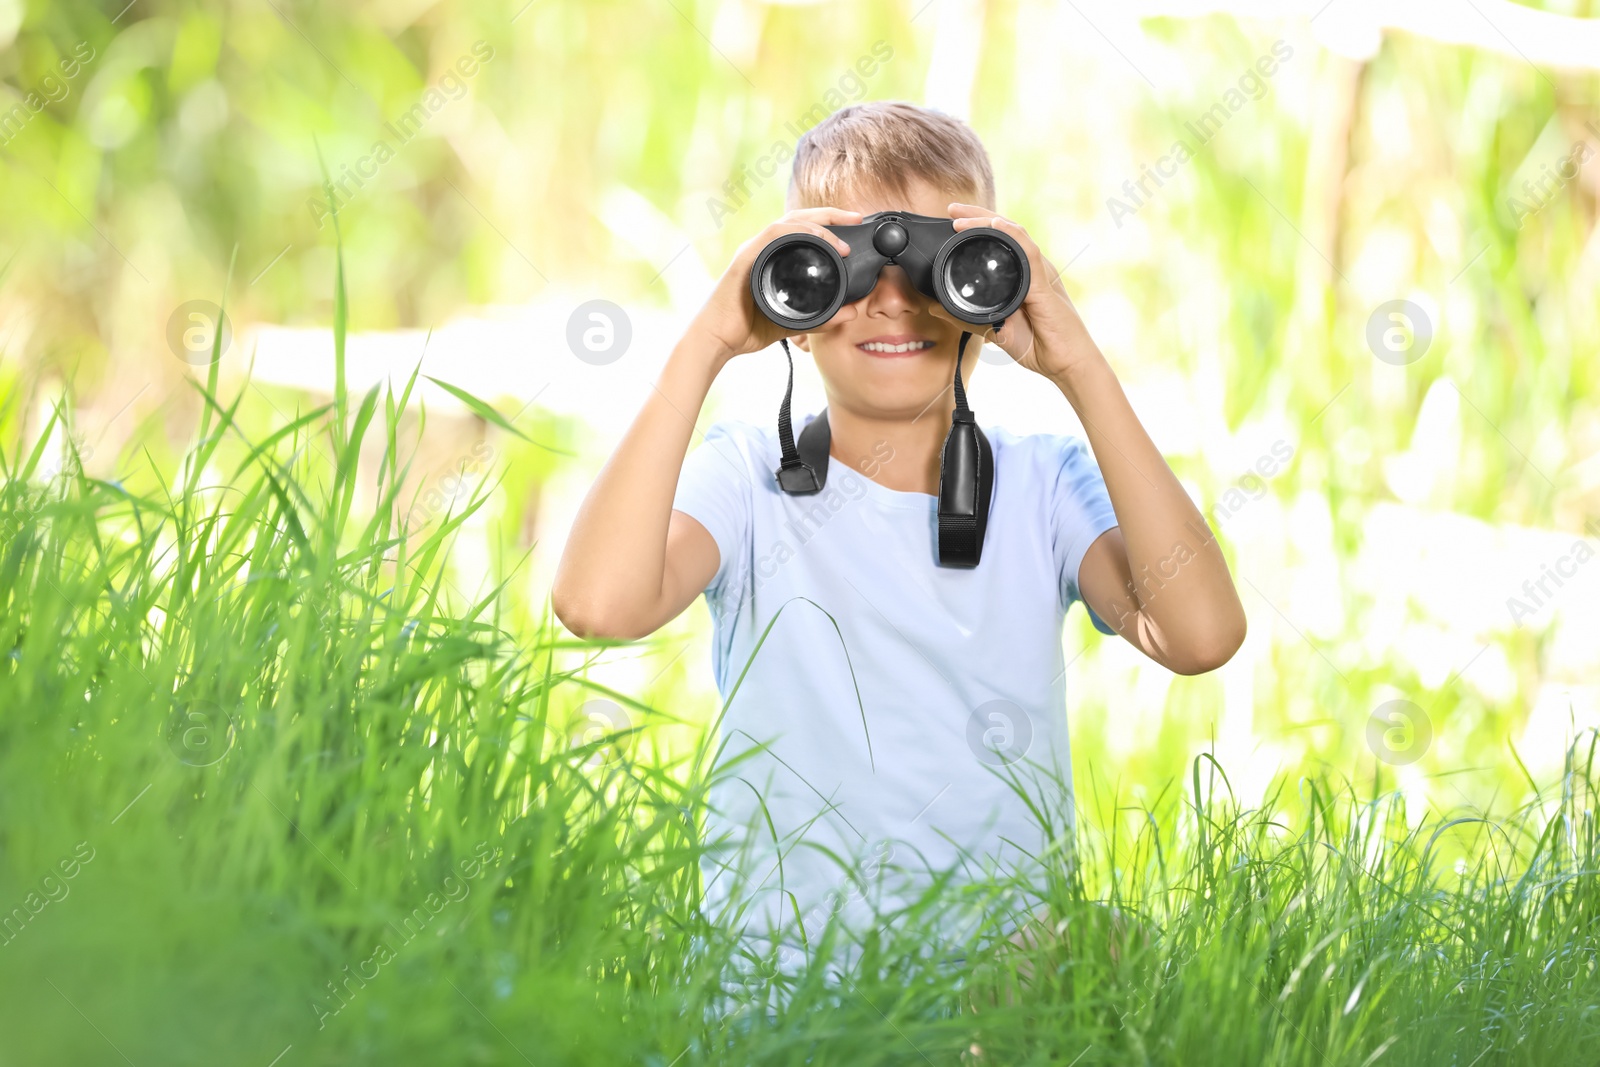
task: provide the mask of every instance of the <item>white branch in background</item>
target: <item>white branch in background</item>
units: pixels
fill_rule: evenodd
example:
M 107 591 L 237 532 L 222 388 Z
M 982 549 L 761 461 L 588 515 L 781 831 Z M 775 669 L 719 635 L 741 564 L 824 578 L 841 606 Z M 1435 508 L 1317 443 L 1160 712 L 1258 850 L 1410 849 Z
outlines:
M 1377 50 L 1383 31 L 1400 30 L 1443 43 L 1477 48 L 1524 60 L 1538 67 L 1584 70 L 1600 70 L 1600 19 L 1576 17 L 1538 10 L 1509 0 L 1305 0 L 1296 6 L 1280 0 L 1077 0 L 1085 12 L 1094 18 L 1093 9 L 1138 17 L 1193 17 L 1214 13 L 1278 20 L 1293 11 L 1311 20 L 1314 31 L 1332 50 L 1366 59 Z
M 973 88 L 976 82 L 978 65 L 983 53 L 983 5 L 976 0 L 939 0 L 934 11 L 923 10 L 918 17 L 936 20 L 933 49 L 925 83 L 923 104 L 964 119 L 970 119 Z

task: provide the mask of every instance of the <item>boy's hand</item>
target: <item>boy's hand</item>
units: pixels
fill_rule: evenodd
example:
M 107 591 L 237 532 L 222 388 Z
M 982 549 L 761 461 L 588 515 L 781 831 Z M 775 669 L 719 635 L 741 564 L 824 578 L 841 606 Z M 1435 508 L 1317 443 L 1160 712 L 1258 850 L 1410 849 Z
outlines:
M 803 332 L 784 329 L 757 311 L 750 290 L 750 272 L 757 255 L 773 240 L 785 234 L 799 232 L 811 233 L 832 244 L 843 257 L 849 255 L 849 245 L 823 227 L 829 224 L 857 224 L 863 219 L 859 213 L 828 207 L 793 210 L 741 245 L 707 302 L 692 322 L 688 333 L 698 336 L 715 349 L 720 365 L 735 356 L 764 348 L 783 338 Z M 854 318 L 854 306 L 847 305 L 829 322 L 838 323 Z
M 1054 269 L 1022 226 L 994 214 L 990 208 L 956 202 L 947 206 L 957 232 L 977 227 L 993 227 L 1016 239 L 1028 257 L 1032 284 L 1021 308 L 1008 317 L 1000 331 L 959 322 L 935 302 L 931 302 L 931 314 L 998 345 L 1021 365 L 1058 382 L 1084 362 L 1101 356 Z

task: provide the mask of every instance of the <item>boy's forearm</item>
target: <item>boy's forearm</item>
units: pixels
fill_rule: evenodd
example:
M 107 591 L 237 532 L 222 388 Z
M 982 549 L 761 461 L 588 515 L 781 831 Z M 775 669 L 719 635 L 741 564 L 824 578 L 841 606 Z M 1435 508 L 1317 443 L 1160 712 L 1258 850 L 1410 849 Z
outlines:
M 725 357 L 710 343 L 691 333 L 676 345 L 646 401 L 587 494 L 574 521 L 551 591 L 557 615 L 570 627 L 604 631 L 615 620 L 646 616 L 662 595 L 671 507 L 681 469 L 693 434 L 695 422 Z
M 1127 553 L 1129 592 L 1140 616 L 1158 631 L 1163 648 L 1184 652 L 1201 661 L 1230 655 L 1244 636 L 1245 618 L 1227 564 L 1211 529 L 1139 421 L 1108 361 L 1096 350 L 1055 381 L 1081 418 L 1116 512 Z M 1120 632 L 1124 627 L 1108 619 Z

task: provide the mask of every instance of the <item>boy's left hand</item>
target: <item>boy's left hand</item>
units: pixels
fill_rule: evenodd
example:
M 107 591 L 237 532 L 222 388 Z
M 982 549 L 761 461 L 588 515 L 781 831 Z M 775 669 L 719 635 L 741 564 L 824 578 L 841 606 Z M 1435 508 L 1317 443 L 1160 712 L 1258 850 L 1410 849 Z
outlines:
M 970 325 L 954 318 L 936 302 L 932 302 L 931 314 L 1002 348 L 1016 363 L 1058 382 L 1083 363 L 1101 356 L 1054 269 L 1023 227 L 985 207 L 957 202 L 947 206 L 957 232 L 976 227 L 991 227 L 1006 233 L 1020 244 L 1028 258 L 1031 277 L 1030 288 L 1022 306 L 1007 318 L 1001 330 Z

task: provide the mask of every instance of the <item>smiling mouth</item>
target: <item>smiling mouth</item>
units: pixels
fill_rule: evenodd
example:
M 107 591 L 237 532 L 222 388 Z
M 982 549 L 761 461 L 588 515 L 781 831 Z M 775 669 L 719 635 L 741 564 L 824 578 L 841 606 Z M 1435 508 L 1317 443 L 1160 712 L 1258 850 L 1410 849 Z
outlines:
M 912 355 L 935 347 L 936 342 L 932 341 L 917 340 L 901 343 L 893 343 L 877 341 L 864 342 L 857 345 L 858 349 L 877 355 L 895 356 L 906 355 Z

